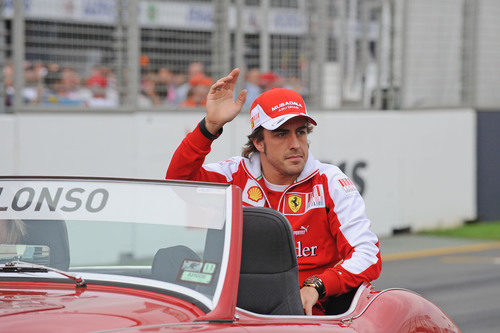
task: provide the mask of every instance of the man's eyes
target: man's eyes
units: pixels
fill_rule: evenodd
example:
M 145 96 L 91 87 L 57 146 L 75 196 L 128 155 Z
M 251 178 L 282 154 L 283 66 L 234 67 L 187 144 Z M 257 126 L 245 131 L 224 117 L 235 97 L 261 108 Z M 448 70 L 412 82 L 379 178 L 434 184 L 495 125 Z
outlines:
M 297 135 L 298 135 L 302 136 L 307 134 L 307 130 L 305 129 L 301 129 L 297 130 Z
M 274 135 L 277 137 L 284 137 L 289 134 L 289 132 L 283 131 L 284 132 L 278 131 L 280 132 L 274 132 Z M 296 130 L 297 135 L 306 135 L 307 133 L 306 129 Z

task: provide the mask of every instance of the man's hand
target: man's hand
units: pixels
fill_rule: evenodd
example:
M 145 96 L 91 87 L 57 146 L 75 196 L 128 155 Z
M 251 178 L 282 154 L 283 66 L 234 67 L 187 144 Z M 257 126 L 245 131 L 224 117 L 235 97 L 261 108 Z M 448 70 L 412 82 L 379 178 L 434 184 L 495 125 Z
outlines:
M 224 124 L 233 120 L 241 110 L 245 102 L 247 91 L 243 90 L 240 92 L 236 101 L 233 100 L 233 96 L 236 82 L 240 72 L 239 68 L 235 68 L 229 75 L 220 79 L 212 85 L 208 94 L 207 97 L 206 107 L 207 113 L 205 120 L 206 127 L 208 131 L 215 135 Z
M 305 286 L 300 289 L 300 292 L 302 304 L 306 315 L 312 315 L 312 307 L 317 303 L 319 296 L 319 295 L 317 291 L 314 287 Z

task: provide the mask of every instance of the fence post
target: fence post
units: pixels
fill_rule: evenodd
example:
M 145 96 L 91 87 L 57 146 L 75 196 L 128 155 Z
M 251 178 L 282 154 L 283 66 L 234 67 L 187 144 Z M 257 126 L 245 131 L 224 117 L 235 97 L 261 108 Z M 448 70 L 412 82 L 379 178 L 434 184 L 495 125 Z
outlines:
M 326 25 L 328 7 L 325 0 L 310 2 L 311 7 L 310 8 L 312 12 L 310 17 L 312 21 L 309 27 L 311 30 L 313 42 L 313 50 L 311 59 L 312 61 L 311 67 L 312 71 L 311 76 L 311 99 L 310 104 L 317 108 L 322 108 L 324 105 L 323 93 L 325 88 L 324 85 L 324 71 L 328 41 L 327 23 Z
M 270 45 L 269 26 L 268 28 L 269 20 L 269 15 L 268 15 L 270 7 L 269 0 L 261 0 L 260 14 L 261 18 L 259 42 L 260 42 L 259 48 L 260 52 L 259 62 L 260 64 L 260 71 L 265 72 L 271 70 L 270 65 Z
M 339 92 L 340 96 L 340 106 L 343 106 L 345 91 L 346 74 L 347 72 L 346 68 L 347 60 L 346 62 L 347 54 L 347 17 L 346 19 L 347 7 L 346 0 L 338 0 L 338 5 L 340 32 L 337 43 L 338 47 L 338 56 L 339 72 L 340 80 L 339 78 L 340 90 Z
M 387 29 L 388 24 L 387 21 L 388 16 L 387 13 L 387 0 L 381 0 L 379 12 L 378 17 L 379 18 L 378 23 L 378 37 L 376 49 L 377 69 L 377 79 L 375 92 L 374 109 L 378 110 L 382 109 L 382 79 L 383 75 L 382 73 L 386 74 L 388 68 L 386 58 L 388 46 Z
M 18 110 L 22 107 L 23 101 L 23 90 L 25 85 L 24 74 L 25 48 L 25 24 L 24 1 L 14 1 L 13 30 L 13 56 L 12 56 L 14 72 L 14 91 L 13 110 Z
M 404 107 L 403 103 L 405 86 L 405 53 L 406 45 L 405 47 L 407 30 L 406 24 L 408 16 L 406 0 L 402 0 L 401 6 L 403 15 L 402 22 L 401 32 L 399 36 L 400 40 L 400 44 L 398 44 L 401 49 L 400 57 L 402 57 L 399 72 L 400 87 L 396 95 L 396 65 L 395 61 L 396 59 L 395 55 L 396 51 L 395 49 L 396 45 L 396 4 L 394 0 L 389 0 L 390 22 L 390 31 L 389 50 L 389 85 L 387 93 L 387 110 L 393 110 L 397 108 Z M 396 99 L 399 101 L 397 106 Z
M 127 76 L 127 107 L 134 109 L 136 109 L 138 104 L 138 100 L 140 76 L 139 60 L 140 52 L 140 28 L 138 20 L 139 12 L 139 4 L 136 0 L 128 1 L 127 30 L 127 65 L 128 69 Z
M 0 67 L 3 70 L 6 64 L 5 61 L 6 46 L 5 39 L 5 28 L 4 24 L 5 24 L 3 8 L 4 10 L 4 1 L 0 0 Z M 0 75 L 0 113 L 6 112 L 5 85 L 5 79 L 4 75 Z
M 244 38 L 245 34 L 243 26 L 244 26 L 243 22 L 244 0 L 235 0 L 236 10 L 236 16 L 235 39 L 235 65 L 240 68 L 240 76 L 236 84 L 236 90 L 238 94 L 242 90 L 244 85 L 244 81 L 246 74 L 247 70 L 244 58 L 244 53 L 245 45 Z
M 212 36 L 212 77 L 217 79 L 228 74 L 230 70 L 230 33 L 228 24 L 228 20 L 230 1 L 228 0 L 214 0 L 213 4 L 214 12 L 214 22 L 215 24 Z
M 477 42 L 478 20 L 478 9 L 479 3 L 475 0 L 464 0 L 463 19 L 463 41 L 462 64 L 462 89 L 461 96 L 463 104 L 470 107 L 475 107 L 477 104 L 477 84 L 476 80 L 477 66 Z
M 118 94 L 118 100 L 120 106 L 123 102 L 123 98 L 125 93 L 124 89 L 125 85 L 124 74 L 123 72 L 125 67 L 124 64 L 124 54 L 125 50 L 124 45 L 124 8 L 123 0 L 117 0 L 117 17 L 115 31 L 115 35 L 114 42 L 115 40 L 116 63 L 116 68 L 115 70 L 117 82 L 116 83 L 116 87 Z

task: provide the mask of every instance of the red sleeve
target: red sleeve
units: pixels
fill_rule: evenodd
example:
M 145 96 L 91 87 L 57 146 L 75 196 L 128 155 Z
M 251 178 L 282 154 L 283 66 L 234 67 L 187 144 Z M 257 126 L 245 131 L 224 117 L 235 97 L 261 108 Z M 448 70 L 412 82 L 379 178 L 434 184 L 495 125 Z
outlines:
M 380 274 L 382 266 L 380 254 L 378 238 L 370 229 L 371 222 L 366 218 L 364 202 L 357 190 L 353 189 L 345 190 L 340 182 L 348 178 L 342 180 L 334 179 L 329 185 L 329 200 L 331 204 L 328 216 L 332 235 L 336 238 L 337 250 L 343 260 L 317 276 L 324 281 L 327 295 L 338 295 L 346 292 L 366 281 L 367 282 L 377 279 Z
M 227 177 L 220 173 L 205 170 L 202 166 L 206 157 L 211 150 L 212 140 L 204 136 L 198 125 L 194 130 L 186 136 L 174 153 L 169 165 L 165 179 L 202 181 L 211 182 L 228 183 Z

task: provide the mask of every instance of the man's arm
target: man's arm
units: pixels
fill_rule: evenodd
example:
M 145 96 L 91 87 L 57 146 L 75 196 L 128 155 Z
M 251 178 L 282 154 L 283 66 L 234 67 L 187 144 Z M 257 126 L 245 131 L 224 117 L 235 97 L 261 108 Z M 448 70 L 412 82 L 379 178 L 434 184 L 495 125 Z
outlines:
M 366 216 L 364 202 L 359 192 L 350 186 L 351 183 L 344 174 L 341 178 L 337 177 L 329 182 L 329 195 L 332 199 L 333 206 L 328 213 L 329 222 L 332 235 L 336 238 L 337 250 L 341 254 L 342 261 L 317 276 L 325 283 L 326 295 L 338 295 L 346 292 L 366 281 L 372 281 L 379 277 L 382 268 L 378 239 L 370 229 L 371 222 Z
M 246 98 L 246 90 L 241 91 L 236 101 L 233 100 L 233 94 L 235 86 L 239 73 L 239 69 L 235 68 L 228 76 L 220 79 L 212 85 L 207 96 L 206 110 L 207 112 L 206 116 L 198 125 L 193 132 L 189 133 L 176 150 L 171 160 L 166 176 L 167 179 L 191 180 L 222 182 L 228 182 L 229 175 L 221 169 L 221 172 L 208 171 L 202 168 L 203 162 L 210 151 L 213 140 L 221 134 L 223 125 L 228 122 L 232 121 L 241 110 Z

